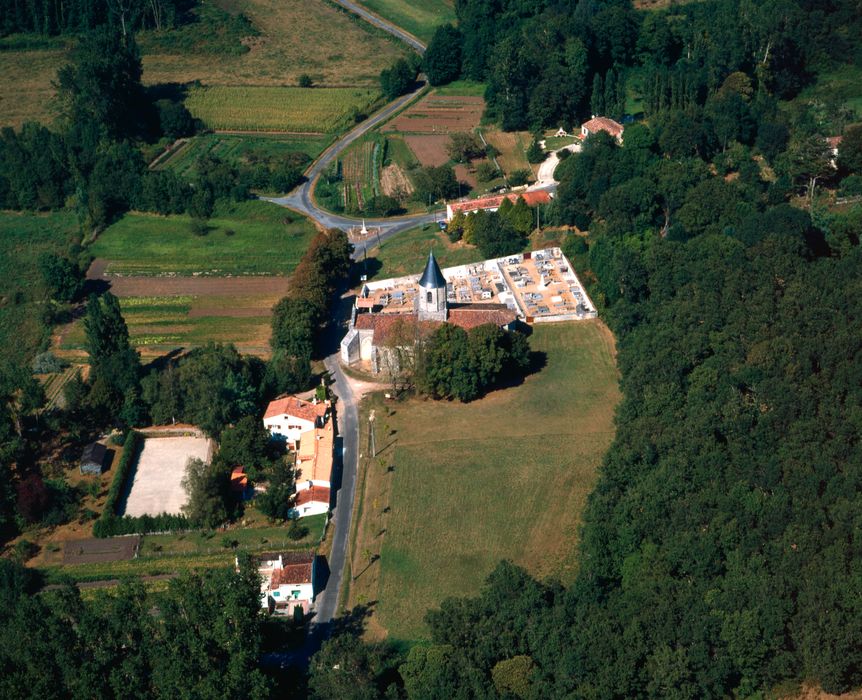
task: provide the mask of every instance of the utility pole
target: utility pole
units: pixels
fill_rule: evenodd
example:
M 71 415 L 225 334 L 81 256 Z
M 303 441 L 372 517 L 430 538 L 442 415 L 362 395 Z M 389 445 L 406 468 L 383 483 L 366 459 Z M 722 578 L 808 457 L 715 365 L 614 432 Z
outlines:
M 376 449 L 374 427 L 375 415 L 375 411 L 371 410 L 369 417 L 369 435 L 370 443 L 371 447 L 372 457 L 376 457 Z

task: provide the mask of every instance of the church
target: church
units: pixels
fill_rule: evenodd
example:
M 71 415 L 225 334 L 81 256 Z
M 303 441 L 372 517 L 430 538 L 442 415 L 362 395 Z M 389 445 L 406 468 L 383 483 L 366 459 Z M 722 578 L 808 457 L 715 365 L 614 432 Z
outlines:
M 517 322 L 518 316 L 512 300 L 505 300 L 505 287 L 491 274 L 486 273 L 483 263 L 456 269 L 448 282 L 431 251 L 422 274 L 364 285 L 357 298 L 351 317 L 350 329 L 341 342 L 341 359 L 344 364 L 366 364 L 373 374 L 397 372 L 403 355 L 443 323 L 447 322 L 468 330 L 487 323 L 493 323 L 508 330 Z

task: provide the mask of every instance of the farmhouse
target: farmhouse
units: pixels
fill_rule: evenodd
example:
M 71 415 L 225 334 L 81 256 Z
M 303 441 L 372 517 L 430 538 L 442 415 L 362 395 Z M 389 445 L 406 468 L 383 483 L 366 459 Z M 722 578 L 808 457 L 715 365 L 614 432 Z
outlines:
M 334 431 L 332 420 L 321 428 L 316 428 L 302 433 L 297 452 L 295 466 L 296 470 L 295 487 L 297 492 L 316 486 L 330 488 L 333 463 Z
M 395 372 L 410 355 L 415 344 L 445 321 L 468 330 L 490 322 L 510 331 L 519 320 L 527 323 L 572 320 L 596 317 L 596 310 L 569 263 L 558 247 L 440 270 L 432 251 L 422 274 L 364 284 L 356 300 L 349 329 L 341 343 L 341 359 L 344 364 L 366 363 L 372 373 Z
M 312 485 L 297 492 L 294 503 L 294 507 L 289 514 L 291 518 L 299 518 L 328 513 L 331 500 L 331 490 L 329 487 Z
M 306 401 L 293 396 L 279 398 L 269 403 L 265 412 L 263 420 L 264 425 L 274 439 L 284 441 L 290 449 L 295 449 L 302 433 L 322 426 L 327 420 L 331 403 L 327 401 Z
M 504 200 L 508 199 L 514 204 L 519 198 L 523 198 L 527 205 L 533 207 L 543 204 L 548 204 L 552 200 L 549 192 L 542 190 L 536 190 L 519 193 L 510 193 L 470 200 L 448 203 L 447 207 L 446 222 L 451 221 L 456 212 L 460 212 L 466 215 L 471 214 L 479 210 L 492 211 L 497 211 Z
M 95 442 L 87 445 L 83 451 L 80 466 L 80 473 L 85 474 L 98 475 L 102 473 L 104 461 L 107 451 L 106 447 L 99 443 Z
M 292 615 L 299 608 L 304 615 L 309 612 L 315 596 L 317 580 L 317 556 L 310 552 L 289 552 L 287 553 L 266 553 L 257 556 L 258 570 L 262 580 L 260 601 L 261 607 L 277 614 Z
M 622 143 L 622 139 L 624 127 L 614 120 L 607 117 L 598 117 L 594 115 L 591 119 L 582 124 L 580 138 L 585 139 L 589 136 L 603 131 L 609 134 L 613 137 L 620 143 Z

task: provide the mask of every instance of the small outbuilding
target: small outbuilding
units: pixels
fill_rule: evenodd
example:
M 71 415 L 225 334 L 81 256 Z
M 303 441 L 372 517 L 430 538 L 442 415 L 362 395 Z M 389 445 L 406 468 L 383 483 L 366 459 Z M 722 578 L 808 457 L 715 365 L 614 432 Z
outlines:
M 83 450 L 80 466 L 80 470 L 82 474 L 100 475 L 102 472 L 107 448 L 98 442 L 94 442 L 87 445 Z

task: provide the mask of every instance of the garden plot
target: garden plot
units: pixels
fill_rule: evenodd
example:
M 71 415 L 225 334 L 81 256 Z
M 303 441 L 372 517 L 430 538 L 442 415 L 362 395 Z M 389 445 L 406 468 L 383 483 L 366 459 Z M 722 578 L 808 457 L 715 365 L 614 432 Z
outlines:
M 384 132 L 396 132 L 422 134 L 447 134 L 469 131 L 478 126 L 485 106 L 483 97 L 443 96 L 432 93 L 403 112 L 383 129 Z
M 187 495 L 181 484 L 185 474 L 187 462 L 191 459 L 200 459 L 208 462 L 212 453 L 212 443 L 207 437 L 172 437 L 146 438 L 131 479 L 131 484 L 122 515 L 137 517 L 144 515 L 157 515 L 161 513 L 179 514 L 187 499 Z

